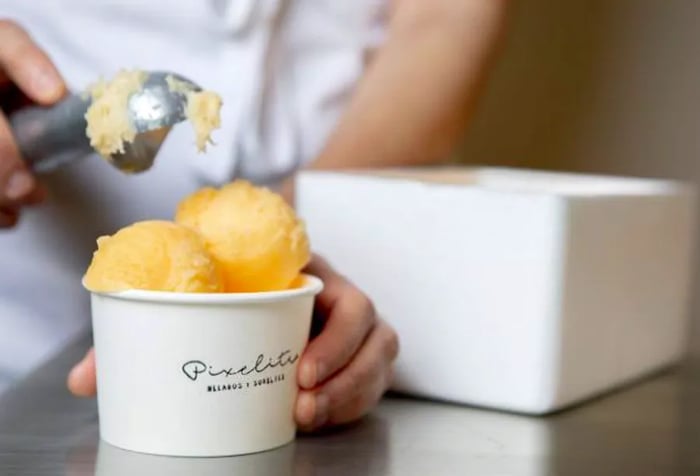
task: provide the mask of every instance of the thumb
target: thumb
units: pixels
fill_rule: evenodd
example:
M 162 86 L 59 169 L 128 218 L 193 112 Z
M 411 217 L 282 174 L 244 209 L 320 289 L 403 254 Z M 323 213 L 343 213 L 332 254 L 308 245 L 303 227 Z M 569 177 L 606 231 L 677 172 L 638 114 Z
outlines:
M 71 371 L 68 376 L 67 383 L 68 388 L 74 395 L 82 397 L 90 397 L 96 395 L 96 370 L 94 352 L 94 348 L 91 348 L 84 357 Z

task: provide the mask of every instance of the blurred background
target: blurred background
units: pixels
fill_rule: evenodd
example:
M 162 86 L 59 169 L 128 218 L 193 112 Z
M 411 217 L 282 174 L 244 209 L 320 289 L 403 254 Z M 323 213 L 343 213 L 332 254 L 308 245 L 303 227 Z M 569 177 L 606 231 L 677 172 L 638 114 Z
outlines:
M 700 2 L 693 0 L 527 0 L 513 3 L 507 33 L 498 62 L 478 106 L 474 120 L 455 159 L 461 163 L 680 179 L 700 186 L 700 13 Z M 700 300 L 694 297 L 692 342 L 693 356 L 700 357 Z M 700 296 L 700 284 L 696 278 L 693 296 Z M 696 277 L 700 261 L 696 258 Z

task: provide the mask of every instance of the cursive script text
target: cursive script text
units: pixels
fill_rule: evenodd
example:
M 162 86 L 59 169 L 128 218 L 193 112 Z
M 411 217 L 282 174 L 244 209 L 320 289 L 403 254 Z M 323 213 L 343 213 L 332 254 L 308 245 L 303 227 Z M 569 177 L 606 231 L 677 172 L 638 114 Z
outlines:
M 266 357 L 265 354 L 259 354 L 253 364 L 244 365 L 240 367 L 217 368 L 200 360 L 190 360 L 182 365 L 182 371 L 191 381 L 196 381 L 199 376 L 205 374 L 214 377 L 219 377 L 246 376 L 254 373 L 257 374 L 264 372 L 269 369 L 284 367 L 295 363 L 299 358 L 299 354 L 292 354 L 290 350 L 282 351 L 277 357 Z

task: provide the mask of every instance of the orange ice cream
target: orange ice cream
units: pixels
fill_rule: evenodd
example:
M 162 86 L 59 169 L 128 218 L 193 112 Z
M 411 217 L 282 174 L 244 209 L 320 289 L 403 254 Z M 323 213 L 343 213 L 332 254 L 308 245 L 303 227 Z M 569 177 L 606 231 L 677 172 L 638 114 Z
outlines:
M 97 240 L 98 248 L 84 277 L 84 285 L 92 291 L 103 292 L 112 292 L 132 289 L 183 292 L 221 292 L 223 288 L 220 272 L 215 261 L 208 252 L 201 237 L 190 228 L 166 221 L 142 221 L 121 229 L 115 235 L 102 237 Z
M 202 236 L 208 250 L 217 262 L 222 273 L 225 292 L 254 292 L 286 289 L 297 285 L 300 272 L 310 259 L 310 247 L 304 224 L 282 197 L 265 188 L 255 186 L 245 181 L 237 181 L 218 189 L 204 188 L 184 199 L 179 205 L 176 216 L 176 222 L 194 229 Z

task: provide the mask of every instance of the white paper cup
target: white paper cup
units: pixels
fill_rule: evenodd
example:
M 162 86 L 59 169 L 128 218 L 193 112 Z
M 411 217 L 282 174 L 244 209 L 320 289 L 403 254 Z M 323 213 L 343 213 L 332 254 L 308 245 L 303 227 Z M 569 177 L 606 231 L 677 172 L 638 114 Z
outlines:
M 295 437 L 294 406 L 297 393 L 296 372 L 298 360 L 308 340 L 314 299 L 324 286 L 318 278 L 307 276 L 303 287 L 282 291 L 254 293 L 209 294 L 136 291 L 91 294 L 93 331 L 96 356 L 100 436 L 106 442 L 124 449 L 153 454 L 177 456 L 219 456 L 244 454 L 268 450 L 291 442 Z

